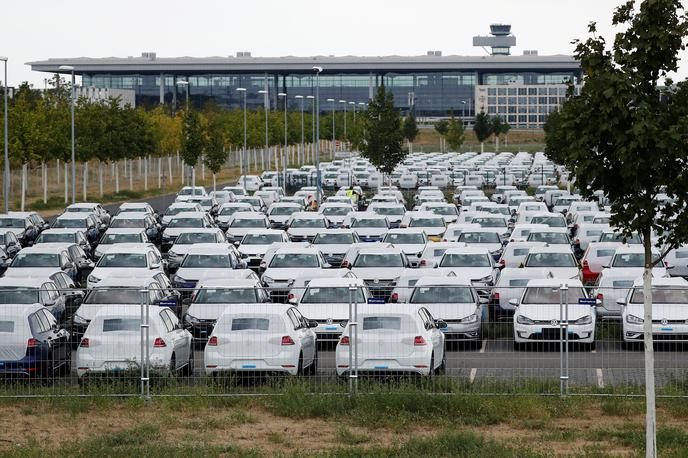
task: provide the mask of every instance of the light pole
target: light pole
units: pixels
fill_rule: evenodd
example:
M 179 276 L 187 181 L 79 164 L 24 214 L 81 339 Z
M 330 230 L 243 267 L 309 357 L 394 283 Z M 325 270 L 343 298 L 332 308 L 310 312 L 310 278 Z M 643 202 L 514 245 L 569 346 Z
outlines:
M 296 95 L 295 98 L 300 100 L 301 104 L 300 109 L 301 107 L 301 143 L 300 147 L 301 151 L 301 154 L 305 154 L 304 143 L 304 97 L 301 95 Z
M 313 69 L 316 73 L 316 91 L 314 108 L 315 118 L 315 154 L 316 176 L 316 203 L 319 210 L 320 207 L 322 190 L 322 186 L 320 164 L 319 119 L 320 114 L 319 103 L 319 76 L 323 69 L 322 67 L 314 66 Z
M 182 81 L 177 81 L 177 86 L 180 86 L 185 88 L 185 100 L 186 108 L 188 111 L 189 105 L 189 83 L 188 81 L 180 80 Z
M 288 136 L 287 113 L 287 94 L 280 92 L 277 97 L 284 97 L 284 148 L 282 157 L 283 169 L 283 182 L 285 193 L 287 189 L 287 159 L 288 155 L 287 151 L 288 145 Z
M 332 112 L 332 143 L 331 148 L 332 158 L 334 158 L 335 146 L 335 135 L 336 131 L 335 126 L 335 99 L 329 97 L 326 101 L 331 102 Z
M 264 97 L 265 124 L 265 151 L 269 159 L 269 131 L 268 133 L 269 126 L 268 115 L 269 109 L 269 105 L 268 90 L 259 90 L 258 93 L 263 95 Z
M 356 116 L 356 102 L 348 102 L 350 106 L 351 104 L 353 108 L 353 121 L 355 124 Z
M 314 101 L 315 97 L 313 95 L 309 95 L 305 98 L 311 100 L 312 120 L 312 147 L 310 148 L 314 148 L 315 144 L 315 106 Z M 311 149 L 311 160 L 313 160 L 313 149 Z
M 71 71 L 71 103 L 70 107 L 71 113 L 71 146 L 72 178 L 72 204 L 75 204 L 76 188 L 76 176 L 75 153 L 75 124 L 74 120 L 75 88 L 75 75 L 73 66 L 64 65 L 59 67 L 59 70 Z
M 176 82 L 176 85 L 185 88 L 185 103 L 187 112 L 189 108 L 189 88 L 188 90 L 189 82 L 187 81 L 181 80 Z M 196 196 L 195 195 L 196 188 L 195 187 L 195 167 L 191 167 L 191 177 L 192 191 L 192 195 Z M 176 87 L 175 90 L 176 93 Z M 176 111 L 176 106 L 175 109 Z M 126 162 L 125 165 L 126 167 Z
M 347 101 L 345 100 L 339 100 L 339 103 L 342 103 L 344 107 L 344 125 L 343 123 L 344 129 L 344 142 L 346 142 L 347 134 Z
M 462 107 L 462 118 L 465 118 L 465 115 L 466 101 L 464 100 L 461 101 Z
M 7 71 L 7 67 L 8 57 L 2 56 L 0 60 L 4 62 L 4 137 L 4 175 L 3 184 L 4 206 L 4 212 L 8 214 L 9 208 L 9 170 L 8 147 L 8 94 Z
M 240 173 L 243 178 L 242 182 L 242 186 L 245 191 L 246 177 L 244 170 L 245 165 L 247 172 L 249 168 L 247 163 L 246 165 L 245 163 L 247 159 L 247 124 L 246 101 L 246 88 L 240 87 L 236 89 L 237 92 L 241 92 L 243 95 L 243 136 L 244 138 L 242 156 L 241 169 Z

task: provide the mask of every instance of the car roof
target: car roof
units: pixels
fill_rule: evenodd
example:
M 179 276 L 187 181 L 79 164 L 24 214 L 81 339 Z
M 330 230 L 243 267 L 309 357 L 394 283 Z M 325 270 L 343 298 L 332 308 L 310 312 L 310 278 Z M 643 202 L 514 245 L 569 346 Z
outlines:
M 549 278 L 544 279 L 534 279 L 529 281 L 527 285 L 528 288 L 537 287 L 558 287 L 564 284 L 570 287 L 584 287 L 581 281 L 577 279 L 571 279 Z
M 83 234 L 83 230 L 79 228 L 51 228 L 45 230 L 40 233 L 45 234 L 62 234 L 64 233 L 73 234 L 77 232 L 82 232 Z
M 210 255 L 213 254 L 229 254 L 230 250 L 229 245 L 225 245 L 226 249 L 224 251 L 220 251 L 223 244 L 213 243 L 198 243 L 190 245 L 187 255 L 206 254 Z
M 179 235 L 187 233 L 217 233 L 221 232 L 224 233 L 221 228 L 215 227 L 211 227 L 209 228 L 179 228 L 181 229 L 179 233 Z
M 158 272 L 153 272 L 149 275 L 141 275 L 141 273 L 137 273 L 136 276 L 127 275 L 123 272 L 118 274 L 114 273 L 112 275 L 108 275 L 96 284 L 94 288 L 116 288 L 114 287 L 124 288 L 128 287 L 137 288 L 148 287 L 152 283 L 158 283 L 153 276 Z
M 57 217 L 58 221 L 60 219 L 85 219 L 87 218 L 92 214 L 90 213 L 89 213 L 67 212 L 62 214 Z
M 516 267 L 507 267 L 502 269 L 499 276 L 498 283 L 503 278 L 521 278 L 528 279 L 547 278 L 551 273 L 548 269 L 544 268 L 532 268 L 524 269 Z
M 203 211 L 184 211 L 172 216 L 172 219 L 187 218 L 199 219 L 204 217 L 207 214 Z
M 572 254 L 572 250 L 568 245 L 564 246 L 560 245 L 552 245 L 550 246 L 540 246 L 532 247 L 529 254 L 546 253 L 567 253 Z
M 295 246 L 281 246 L 275 250 L 275 255 L 278 254 L 316 254 L 320 252 L 317 248 L 310 246 L 297 245 Z
M 356 277 L 321 277 L 312 279 L 308 284 L 308 287 L 324 287 L 347 286 L 351 285 L 361 287 L 365 286 L 365 283 L 363 279 Z
M 65 208 L 94 208 L 101 204 L 89 202 L 78 202 L 69 205 Z
M 389 247 L 381 247 L 377 248 L 373 247 L 369 248 L 363 248 L 358 250 L 358 254 L 402 254 L 403 252 L 402 248 L 396 247 L 391 246 Z
M 688 287 L 688 281 L 681 277 L 652 277 L 652 286 L 667 286 Z M 639 278 L 634 281 L 633 287 L 635 288 L 643 286 L 643 278 Z
M 47 281 L 53 281 L 46 277 L 40 277 L 24 276 L 22 277 L 0 277 L 0 287 L 5 287 L 9 286 L 14 287 L 39 287 Z M 5 313 L 5 309 L 3 307 L 3 314 Z
M 415 228 L 397 228 L 391 229 L 386 233 L 389 234 L 420 234 L 424 233 L 424 229 L 420 229 L 413 227 Z
M 448 254 L 482 254 L 489 255 L 490 252 L 487 248 L 475 246 L 466 246 L 464 247 L 454 247 L 450 248 L 445 251 L 445 255 Z
M 129 234 L 134 233 L 138 234 L 143 233 L 146 231 L 142 228 L 108 228 L 105 232 L 104 234 Z
M 233 213 L 231 216 L 234 219 L 263 219 L 267 216 L 265 214 L 261 212 L 251 211 L 238 211 Z
M 306 219 L 323 219 L 326 217 L 325 216 L 319 213 L 310 211 L 298 211 L 300 212 L 295 212 L 291 214 L 291 218 L 293 219 L 297 218 Z
M 67 245 L 73 245 L 73 243 L 69 244 L 55 243 L 41 243 L 28 247 L 24 248 L 19 252 L 28 254 L 33 253 L 59 253 L 66 250 Z
M 123 243 L 121 244 L 115 244 L 108 250 L 107 254 L 127 253 L 138 254 L 144 254 L 153 251 L 153 249 L 150 244 L 146 243 Z
M 237 288 L 235 287 L 248 288 L 261 287 L 260 281 L 254 279 L 246 278 L 236 278 L 232 279 L 226 278 L 213 278 L 203 281 L 201 287 L 204 288 Z
M 286 313 L 289 309 L 295 307 L 291 304 L 271 303 L 263 303 L 260 307 L 256 307 L 255 304 L 234 304 L 230 307 L 226 307 L 220 315 L 220 319 L 225 315 L 241 315 L 245 314 L 252 315 L 282 314 Z
M 466 286 L 471 286 L 471 282 L 469 278 L 460 276 L 452 275 L 448 275 L 446 276 L 422 277 L 421 276 L 415 285 L 416 287 L 421 286 L 438 286 L 443 285 Z
M 126 218 L 131 219 L 144 219 L 150 216 L 149 214 L 141 212 L 126 212 L 126 211 L 118 214 L 112 217 L 112 220 L 122 219 Z

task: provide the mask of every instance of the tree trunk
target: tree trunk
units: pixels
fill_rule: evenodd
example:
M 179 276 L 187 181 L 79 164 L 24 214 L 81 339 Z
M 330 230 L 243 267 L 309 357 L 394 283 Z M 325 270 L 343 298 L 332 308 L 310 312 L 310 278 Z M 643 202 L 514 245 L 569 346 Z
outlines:
M 481 153 L 485 152 L 484 151 L 484 142 L 481 142 Z
M 217 190 L 216 185 L 216 174 L 214 173 L 212 174 L 213 180 L 213 191 L 216 191 Z
M 68 202 L 68 180 L 69 182 L 68 175 L 68 164 L 66 161 L 63 163 L 64 169 L 64 203 L 67 204 Z
M 58 158 L 56 161 L 56 167 L 57 183 L 59 186 L 60 182 L 60 161 Z
M 162 186 L 162 157 L 158 157 L 158 168 L 157 172 L 158 176 L 158 188 L 161 188 Z
M 127 158 L 124 158 L 123 161 L 123 177 L 126 178 L 127 178 L 128 174 L 127 163 Z
M 22 163 L 21 174 L 21 203 L 20 207 L 22 212 L 25 211 L 26 190 L 27 184 L 27 165 L 25 162 L 23 165 Z
M 508 134 L 505 134 L 504 142 L 504 146 L 508 146 Z
M 47 164 L 43 160 L 41 164 L 42 174 L 42 179 L 43 199 L 43 203 L 47 205 L 47 181 L 48 183 L 47 174 Z
M 99 194 L 101 201 L 102 199 L 104 194 L 103 185 L 103 169 L 104 167 L 102 161 L 99 161 Z
M 201 166 L 202 176 L 202 180 L 205 181 L 205 161 L 203 156 L 201 156 Z
M 132 192 L 134 188 L 133 185 L 133 160 L 129 160 L 129 168 L 128 172 L 129 184 L 129 188 Z
M 142 173 L 142 159 L 139 155 L 138 160 L 138 176 L 141 177 Z
M 195 187 L 196 185 L 195 172 L 195 167 L 192 166 L 191 169 L 191 185 L 193 189 L 193 194 L 194 196 L 196 191 Z
M 172 164 L 172 157 L 168 155 L 168 173 L 169 171 L 168 178 L 168 182 L 171 187 L 173 183 Z
M 643 275 L 644 317 L 643 327 L 644 339 L 645 379 L 646 411 L 646 457 L 656 457 L 656 417 L 655 394 L 654 359 L 652 328 L 652 269 L 653 265 L 652 252 L 651 230 L 649 227 L 644 231 L 643 238 L 645 257 L 645 263 Z
M 496 135 L 495 138 L 495 142 L 496 152 L 499 152 L 499 135 Z
M 147 156 L 143 158 L 144 164 L 143 163 L 144 179 L 144 191 L 148 191 L 148 158 Z
M 181 180 L 181 184 L 183 187 L 186 183 L 185 178 L 185 165 L 183 159 L 181 162 L 180 173 Z
M 265 149 L 263 148 L 261 148 L 261 170 L 264 171 L 265 169 Z
M 83 201 L 87 201 L 88 176 L 88 167 L 89 165 L 87 160 L 83 164 L 83 178 L 82 176 L 83 182 Z
M 119 162 L 115 162 L 115 192 L 118 194 L 120 191 L 119 170 Z

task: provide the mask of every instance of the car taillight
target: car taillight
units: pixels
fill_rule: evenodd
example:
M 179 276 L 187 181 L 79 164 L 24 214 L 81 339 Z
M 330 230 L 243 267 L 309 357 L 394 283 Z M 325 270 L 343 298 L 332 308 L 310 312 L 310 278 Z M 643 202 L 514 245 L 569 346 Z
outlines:
M 34 348 L 40 346 L 40 342 L 37 339 L 33 338 L 29 338 L 27 342 L 27 347 L 30 348 Z
M 79 346 L 83 348 L 89 348 L 90 343 L 88 338 L 82 338 L 82 339 Z
M 342 260 L 341 267 L 344 268 L 348 268 L 349 262 L 345 260 L 343 262 Z
M 399 298 L 399 297 L 398 293 L 392 293 L 390 300 L 393 302 L 397 302 Z
M 578 239 L 576 239 L 574 243 L 574 244 L 579 245 L 580 245 L 580 240 Z
M 423 259 L 420 261 L 420 265 L 423 266 L 427 265 L 427 260 Z
M 289 336 L 283 336 L 281 340 L 281 345 L 295 345 L 295 343 L 291 337 Z
M 340 340 L 340 345 L 349 345 L 350 343 L 350 341 L 349 336 L 343 336 Z
M 207 345 L 212 346 L 216 346 L 218 345 L 218 341 L 217 336 L 211 336 L 209 340 L 208 341 Z
M 596 299 L 601 300 L 603 300 L 604 296 L 602 293 L 598 293 L 596 297 Z
M 292 293 L 289 293 L 287 297 L 287 300 L 293 300 L 295 297 L 296 296 Z
M 582 264 L 583 268 L 585 269 L 589 269 L 589 264 L 587 260 L 584 260 Z
M 666 261 L 664 261 L 664 263 L 665 267 L 669 267 L 669 263 Z
M 166 343 L 165 342 L 162 338 L 158 337 L 157 337 L 154 342 L 154 346 L 155 348 L 159 348 L 166 347 Z
M 505 259 L 501 259 L 499 262 L 500 265 L 504 267 L 506 267 L 506 263 Z
M 495 292 L 494 294 L 493 292 L 493 298 L 495 301 L 499 301 L 500 299 L 500 294 L 499 292 Z
M 426 345 L 426 343 L 425 339 L 421 336 L 415 336 L 414 341 L 414 345 L 417 346 L 422 346 Z

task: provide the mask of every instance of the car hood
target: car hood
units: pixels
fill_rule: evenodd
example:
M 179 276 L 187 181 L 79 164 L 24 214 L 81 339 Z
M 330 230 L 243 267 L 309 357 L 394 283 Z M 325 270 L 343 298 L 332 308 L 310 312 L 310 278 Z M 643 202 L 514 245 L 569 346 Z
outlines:
M 475 313 L 479 313 L 475 303 L 435 303 L 433 304 L 422 304 L 422 306 L 427 308 L 435 319 L 449 320 L 453 320 L 465 318 Z
M 268 267 L 263 275 L 271 278 L 277 281 L 293 281 L 296 276 L 319 277 L 332 272 L 332 269 L 310 268 L 274 268 Z
M 403 267 L 371 267 L 365 268 L 357 267 L 353 267 L 352 272 L 359 278 L 367 280 L 392 280 L 396 279 L 404 272 L 405 268 Z
M 190 229 L 193 230 L 193 228 L 169 228 L 169 227 L 165 229 L 163 233 L 163 237 L 168 236 L 173 237 L 177 237 L 183 232 L 189 231 Z
M 226 231 L 227 236 L 230 237 L 242 237 L 249 233 L 253 232 L 257 229 L 255 228 L 235 228 L 229 227 Z
M 525 317 L 535 320 L 548 321 L 560 319 L 560 304 L 548 304 L 544 305 L 538 304 L 520 304 L 516 313 Z M 568 305 L 568 317 L 569 321 L 573 321 L 588 315 L 594 315 L 594 313 L 589 305 L 581 305 L 574 302 Z
M 652 308 L 652 320 L 662 320 L 664 319 L 672 321 L 684 320 L 688 320 L 688 305 L 682 304 L 659 304 L 653 303 Z M 644 317 L 644 309 L 643 304 L 630 304 L 626 306 L 626 313 L 642 318 Z
M 349 244 L 320 244 L 316 245 L 311 245 L 325 255 L 339 254 L 342 255 L 347 251 L 350 246 Z
M 314 237 L 325 228 L 320 227 L 318 228 L 291 228 L 287 229 L 287 234 L 291 236 L 305 236 Z
M 313 304 L 309 303 L 305 304 L 302 303 L 297 305 L 299 310 L 307 319 L 324 320 L 330 318 L 335 321 L 348 320 L 349 314 L 349 303 L 325 304 Z
M 579 269 L 576 267 L 525 267 L 522 269 L 531 269 L 525 271 L 540 271 L 544 269 L 550 272 L 553 278 L 566 279 L 575 279 L 579 278 Z
M 354 228 L 353 230 L 361 237 L 372 237 L 370 236 L 380 237 L 384 235 L 388 232 L 389 228 Z
M 190 281 L 199 281 L 200 279 L 215 278 L 225 278 L 227 272 L 230 272 L 234 269 L 224 268 L 188 268 L 180 267 L 177 271 L 175 275 L 185 280 Z
M 446 276 L 453 272 L 456 276 L 460 278 L 468 278 L 471 280 L 478 280 L 493 274 L 493 269 L 490 267 L 440 267 L 436 270 L 443 272 L 443 276 Z
M 104 307 L 110 306 L 125 307 L 135 307 L 139 308 L 142 306 L 138 304 L 81 304 L 79 308 L 76 310 L 75 314 L 89 321 L 93 320 L 99 310 L 100 310 Z
M 179 245 L 176 244 L 171 247 L 169 251 L 183 256 L 193 249 L 194 245 L 190 244 L 186 245 L 187 244 Z
M 446 228 L 442 227 L 414 227 L 414 229 L 421 229 L 429 236 L 439 236 L 443 235 L 446 230 Z
M 407 256 L 410 255 L 416 256 L 418 253 L 422 252 L 425 248 L 425 244 L 394 244 L 394 246 L 401 249 Z
M 53 274 L 57 272 L 61 272 L 61 269 L 58 267 L 43 267 L 39 268 L 35 267 L 9 267 L 6 271 L 2 277 L 10 277 L 15 278 L 31 276 L 46 278 Z
M 274 215 L 268 217 L 269 221 L 274 222 L 276 222 L 282 224 L 286 222 L 289 219 L 290 215 Z
M 467 243 L 466 246 L 470 247 L 474 247 L 486 249 L 490 252 L 496 252 L 503 248 L 501 243 L 487 243 L 473 244 Z
M 255 303 L 247 304 L 201 304 L 191 303 L 186 313 L 193 317 L 204 320 L 217 320 L 226 309 L 231 307 L 254 306 L 260 307 L 260 305 Z
M 122 276 L 131 277 L 131 278 L 144 276 L 149 277 L 153 273 L 158 272 L 147 268 L 127 268 L 105 267 L 96 267 L 90 274 L 102 280 L 103 279 L 115 274 Z
M 266 251 L 272 246 L 270 245 L 240 245 L 237 249 L 241 254 L 249 256 L 257 256 L 261 257 L 265 255 Z

